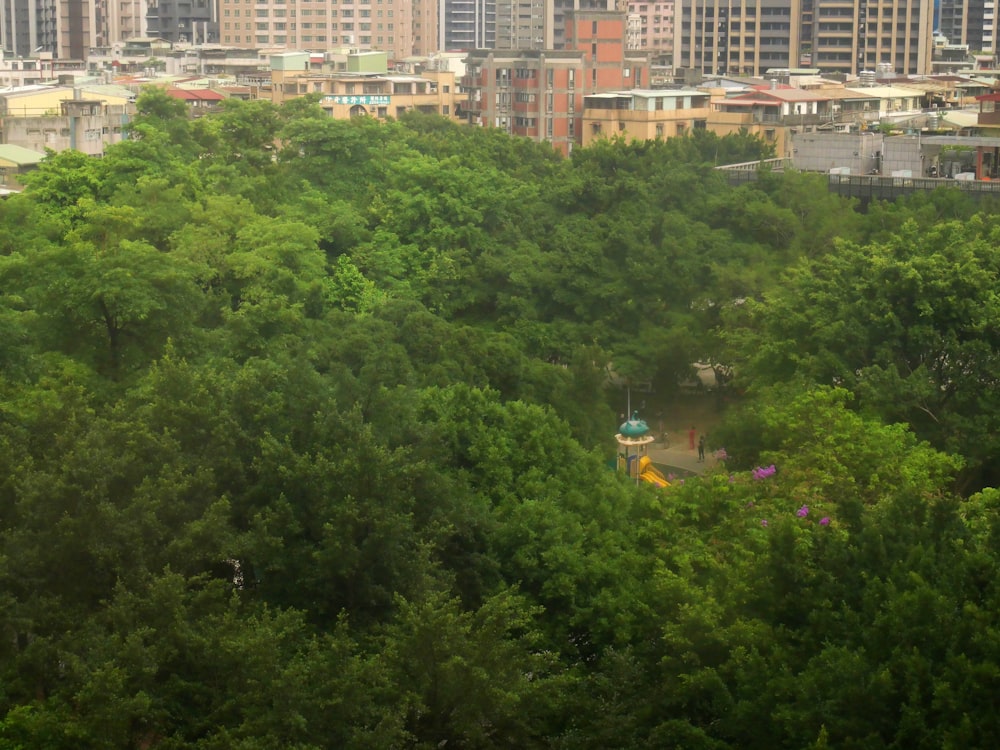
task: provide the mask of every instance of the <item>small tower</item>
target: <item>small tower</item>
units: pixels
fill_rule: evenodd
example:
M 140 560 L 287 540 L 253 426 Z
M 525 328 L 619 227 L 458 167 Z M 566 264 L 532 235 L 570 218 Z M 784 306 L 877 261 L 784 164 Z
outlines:
M 626 471 L 630 476 L 635 477 L 637 485 L 640 478 L 640 458 L 646 455 L 647 446 L 655 440 L 646 422 L 638 418 L 638 411 L 634 411 L 630 418 L 620 426 L 619 431 L 615 438 L 619 446 L 618 469 Z

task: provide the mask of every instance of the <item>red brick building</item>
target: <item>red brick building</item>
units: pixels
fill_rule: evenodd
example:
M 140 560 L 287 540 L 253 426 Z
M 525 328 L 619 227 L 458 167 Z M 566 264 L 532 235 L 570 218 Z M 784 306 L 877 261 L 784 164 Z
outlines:
M 583 96 L 590 94 L 641 88 L 650 84 L 650 61 L 648 52 L 626 49 L 626 14 L 606 11 L 575 11 L 566 13 L 566 48 L 559 50 L 474 50 L 466 59 L 467 73 L 462 82 L 467 98 L 461 106 L 463 114 L 470 124 L 503 129 L 512 134 L 550 142 L 566 155 L 582 141 Z

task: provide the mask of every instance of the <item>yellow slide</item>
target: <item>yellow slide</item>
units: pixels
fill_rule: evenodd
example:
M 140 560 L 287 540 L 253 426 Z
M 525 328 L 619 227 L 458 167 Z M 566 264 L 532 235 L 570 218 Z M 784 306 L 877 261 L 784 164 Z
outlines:
M 651 459 L 647 456 L 641 456 L 639 463 L 639 478 L 658 487 L 666 487 L 670 486 L 668 481 L 664 475 L 652 464 Z

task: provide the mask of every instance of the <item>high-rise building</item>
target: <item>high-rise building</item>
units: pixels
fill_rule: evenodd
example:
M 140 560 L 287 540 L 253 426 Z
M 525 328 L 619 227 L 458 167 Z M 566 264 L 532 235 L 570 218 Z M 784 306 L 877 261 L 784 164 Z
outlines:
M 198 44 L 218 41 L 219 26 L 217 17 L 218 7 L 216 0 L 148 0 L 146 16 L 147 32 L 150 36 L 159 38 L 172 43 L 183 43 Z
M 673 51 L 675 69 L 692 69 L 704 75 L 761 75 L 769 69 L 797 67 L 801 41 L 800 34 L 801 0 L 677 0 L 675 5 Z
M 440 0 L 439 11 L 439 41 L 438 48 L 443 51 L 461 51 L 493 47 L 495 42 L 496 28 L 497 4 L 496 0 Z
M 673 25 L 675 0 L 628 0 L 627 6 L 630 15 L 639 16 L 638 48 L 653 51 L 670 51 L 673 46 Z
M 568 11 L 565 15 L 565 47 L 558 50 L 473 50 L 466 59 L 467 73 L 462 82 L 467 99 L 461 108 L 469 124 L 502 129 L 512 134 L 548 142 L 564 153 L 569 153 L 582 139 L 583 96 L 590 94 L 648 87 L 650 83 L 649 53 L 627 49 L 627 21 L 624 13 L 601 11 Z
M 403 0 L 301 0 L 293 5 L 279 0 L 219 0 L 219 41 L 226 46 L 250 46 L 262 49 L 289 49 L 319 51 L 348 48 L 360 50 L 378 50 L 387 52 L 390 60 L 395 61 L 416 54 L 428 54 L 436 49 L 436 22 L 429 3 Z
M 967 45 L 970 52 L 995 52 L 998 33 L 998 25 L 997 4 L 995 0 L 940 0 L 938 29 L 951 45 Z
M 902 74 L 930 73 L 932 32 L 933 0 L 677 0 L 674 24 L 674 65 L 711 75 L 762 74 L 776 68 L 815 67 L 826 73 L 854 74 L 887 66 Z
M 931 70 L 933 21 L 933 0 L 892 0 L 886 3 L 875 0 L 814 0 L 812 50 L 812 65 L 825 72 L 856 74 L 866 70 L 889 69 L 898 74 L 928 74 Z
M 496 0 L 496 49 L 562 49 L 566 47 L 566 29 L 567 13 L 574 11 L 616 11 L 616 0 Z
M 43 51 L 51 52 L 57 58 L 83 60 L 96 39 L 94 31 L 102 21 L 95 0 L 0 0 L 0 40 L 4 50 L 12 54 L 24 56 Z

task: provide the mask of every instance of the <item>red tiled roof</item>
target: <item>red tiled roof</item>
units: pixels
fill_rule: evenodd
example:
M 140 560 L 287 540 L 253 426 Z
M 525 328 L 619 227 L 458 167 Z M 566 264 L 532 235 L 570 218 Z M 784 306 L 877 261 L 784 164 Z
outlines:
M 199 101 L 221 101 L 225 99 L 223 95 L 217 92 L 206 89 L 184 89 L 170 88 L 165 91 L 171 97 L 188 102 Z

